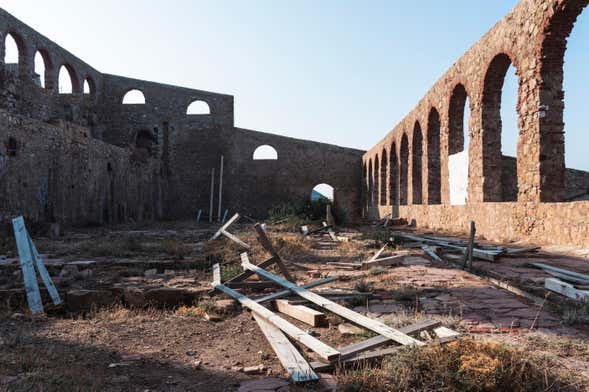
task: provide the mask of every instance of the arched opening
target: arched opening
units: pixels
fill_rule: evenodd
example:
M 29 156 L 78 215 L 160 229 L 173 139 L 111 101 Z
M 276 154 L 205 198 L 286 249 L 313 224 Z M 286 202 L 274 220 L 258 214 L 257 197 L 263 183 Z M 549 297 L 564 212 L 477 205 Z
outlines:
M 373 167 L 372 160 L 369 161 L 368 176 L 368 187 L 369 191 L 368 194 L 369 206 L 372 207 L 374 206 L 374 184 L 373 171 Z
M 20 68 L 24 61 L 24 52 L 23 48 L 22 39 L 16 34 L 11 32 L 6 35 L 4 43 L 5 47 L 4 60 L 4 68 L 6 73 L 15 76 L 13 77 L 18 77 L 21 72 Z
M 375 156 L 374 165 L 374 206 L 379 206 L 380 204 L 380 168 L 379 163 L 380 165 L 380 160 L 378 155 Z
M 448 178 L 450 205 L 462 205 L 466 204 L 468 195 L 469 169 L 469 138 L 470 103 L 468 95 L 465 88 L 462 84 L 458 84 L 453 91 L 450 102 L 449 111 L 448 155 Z
M 311 193 L 311 202 L 318 202 L 328 204 L 333 204 L 334 200 L 334 188 L 328 184 L 323 183 L 316 185 L 313 189 Z
M 18 144 L 17 140 L 13 137 L 9 137 L 5 144 L 6 151 L 8 157 L 16 157 L 18 152 Z
M 390 150 L 389 186 L 389 198 L 391 206 L 395 206 L 399 204 L 399 165 L 398 161 L 397 148 L 395 143 L 393 143 Z
M 400 184 L 399 201 L 400 205 L 408 205 L 408 178 L 409 156 L 408 136 L 404 133 L 401 140 L 400 157 L 400 174 L 399 176 Z
M 153 149 L 155 141 L 152 133 L 146 130 L 140 130 L 137 134 L 135 146 L 138 153 L 142 156 L 148 157 L 153 155 Z
M 583 19 L 589 16 L 581 14 L 587 3 L 586 1 L 562 1 L 555 7 L 553 16 L 543 32 L 544 39 L 541 50 L 540 72 L 542 79 L 540 86 L 540 160 L 539 164 L 541 181 L 539 185 L 541 201 L 553 202 L 579 199 L 573 193 L 573 189 L 587 189 L 589 180 L 576 181 L 582 187 L 572 186 L 571 181 L 579 172 L 565 170 L 567 166 L 587 170 L 589 163 L 584 152 L 585 140 L 586 85 L 589 80 L 586 70 L 586 40 L 589 36 L 589 27 Z M 585 160 L 575 158 L 577 148 L 581 149 L 581 155 Z M 581 139 L 576 139 L 577 131 L 582 135 Z M 565 138 L 567 151 L 565 157 Z M 577 130 L 577 123 L 581 127 Z
M 258 147 L 254 150 L 253 156 L 253 160 L 278 160 L 278 154 L 275 148 L 269 145 L 262 145 Z
M 146 103 L 146 100 L 144 95 L 143 92 L 137 89 L 133 89 L 129 91 L 124 95 L 122 102 L 125 105 L 141 105 Z
M 67 65 L 62 65 L 59 70 L 58 81 L 58 90 L 60 94 L 71 94 L 78 91 L 77 78 L 76 74 L 74 70 L 71 66 Z
M 412 204 L 422 204 L 422 174 L 423 146 L 423 138 L 420 124 L 416 121 L 414 126 L 412 140 Z
M 48 88 L 47 83 L 46 84 L 49 71 L 51 68 L 51 64 L 49 56 L 44 50 L 38 50 L 35 55 L 34 60 L 34 69 L 33 80 L 35 84 L 41 88 Z
M 210 108 L 207 102 L 206 102 L 202 100 L 198 100 L 193 102 L 188 106 L 187 111 L 187 115 L 209 115 L 210 113 Z
M 428 118 L 427 137 L 427 165 L 428 171 L 427 180 L 428 190 L 427 194 L 428 198 L 428 204 L 441 204 L 441 175 L 440 152 L 440 117 L 438 112 L 434 107 L 430 111 Z
M 94 81 L 90 76 L 87 76 L 84 81 L 83 90 L 83 94 L 93 96 L 95 93 L 96 89 Z
M 387 170 L 388 166 L 387 155 L 386 149 L 383 149 L 380 167 L 380 185 L 381 183 L 380 192 L 380 205 L 385 207 L 388 203 L 387 198 Z
M 517 145 L 519 134 L 517 123 L 517 113 L 512 110 L 517 104 L 517 78 L 513 69 L 511 59 L 505 54 L 499 54 L 491 62 L 485 76 L 483 96 L 482 120 L 483 130 L 482 134 L 483 174 L 484 178 L 483 201 L 516 201 L 518 196 Z M 505 84 L 507 72 L 511 68 L 509 84 Z M 503 151 L 507 154 L 511 154 L 514 156 L 503 156 Z M 505 130 L 503 130 L 503 120 L 505 120 Z M 502 138 L 505 142 L 502 148 Z

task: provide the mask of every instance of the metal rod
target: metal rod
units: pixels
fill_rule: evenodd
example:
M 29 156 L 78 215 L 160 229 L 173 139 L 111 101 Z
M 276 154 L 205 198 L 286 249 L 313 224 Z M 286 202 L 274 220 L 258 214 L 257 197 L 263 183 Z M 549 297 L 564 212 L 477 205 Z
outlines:
M 211 186 L 210 197 L 209 216 L 209 223 L 213 223 L 213 217 L 214 197 L 214 176 L 215 170 L 216 169 L 212 168 L 211 175 Z

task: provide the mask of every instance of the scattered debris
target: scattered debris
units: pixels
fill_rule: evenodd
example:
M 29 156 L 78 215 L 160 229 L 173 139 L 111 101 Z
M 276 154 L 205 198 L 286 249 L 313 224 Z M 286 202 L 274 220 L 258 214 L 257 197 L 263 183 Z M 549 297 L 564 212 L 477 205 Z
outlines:
M 239 239 L 239 238 L 227 231 L 228 228 L 240 218 L 239 212 L 237 213 L 230 219 L 224 224 L 222 226 L 211 238 L 210 241 L 212 241 L 218 238 L 223 235 L 241 246 L 246 249 L 250 249 L 250 246 Z

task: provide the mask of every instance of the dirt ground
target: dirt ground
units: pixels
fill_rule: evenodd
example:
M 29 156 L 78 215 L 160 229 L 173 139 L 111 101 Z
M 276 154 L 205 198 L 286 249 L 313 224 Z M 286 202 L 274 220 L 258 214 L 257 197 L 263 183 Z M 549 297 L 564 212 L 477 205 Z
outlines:
M 225 239 L 206 242 L 219 226 L 186 222 L 163 223 L 105 228 L 69 230 L 57 239 L 33 237 L 66 303 L 59 307 L 45 306 L 49 316 L 32 320 L 27 313 L 19 268 L 14 249 L 6 241 L 0 253 L 7 256 L 0 265 L 0 390 L 15 391 L 41 390 L 54 391 L 164 391 L 333 390 L 339 379 L 326 374 L 320 383 L 303 386 L 286 385 L 286 375 L 272 350 L 249 313 L 229 303 L 223 294 L 209 298 L 212 263 L 221 262 L 224 281 L 240 272 L 238 246 Z M 361 291 L 372 295 L 343 300 L 343 304 L 395 327 L 402 327 L 426 319 L 440 320 L 444 325 L 478 341 L 500 342 L 551 360 L 576 378 L 573 390 L 585 390 L 589 384 L 589 329 L 582 313 L 576 317 L 565 317 L 566 310 L 548 300 L 540 305 L 498 288 L 486 279 L 432 260 L 419 249 L 390 248 L 383 255 L 405 254 L 403 263 L 362 271 L 338 263 L 356 263 L 367 259 L 379 249 L 389 234 L 382 228 L 367 226 L 339 230 L 338 235 L 347 237 L 350 241 L 335 243 L 326 236 L 303 239 L 293 225 L 268 226 L 268 234 L 300 284 L 331 276 L 339 276 L 338 280 L 314 290 L 318 292 L 339 290 L 343 293 Z M 502 259 L 493 266 L 476 261 L 475 268 L 492 270 L 517 285 L 538 294 L 543 292 L 532 282 L 540 282 L 543 273 L 533 270 L 528 276 L 521 272 L 526 258 L 559 260 L 571 269 L 587 256 L 569 251 L 557 254 L 543 249 L 540 254 Z M 305 330 L 312 330 L 319 339 L 337 348 L 372 336 L 368 331 L 344 336 L 340 331 L 341 319 L 328 314 L 328 327 L 312 328 L 286 316 L 289 321 Z M 252 262 L 258 263 L 270 257 L 257 242 L 251 223 L 232 226 L 231 231 L 253 247 L 249 252 Z M 257 374 L 245 374 L 244 368 L 259 365 Z M 219 315 L 219 321 L 207 321 L 205 314 Z M 314 354 L 300 347 L 305 356 L 314 360 Z M 255 380 L 267 380 L 261 387 L 250 383 Z M 265 292 L 246 292 L 253 297 Z M 577 271 L 584 272 L 582 262 Z

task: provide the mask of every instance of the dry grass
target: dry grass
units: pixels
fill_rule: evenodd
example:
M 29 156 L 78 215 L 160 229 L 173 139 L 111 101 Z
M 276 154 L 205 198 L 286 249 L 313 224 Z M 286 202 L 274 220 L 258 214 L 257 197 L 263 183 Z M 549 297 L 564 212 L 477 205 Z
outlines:
M 384 361 L 380 368 L 372 368 L 366 364 L 351 370 L 339 369 L 337 375 L 341 390 L 346 391 L 404 391 L 531 391 L 578 391 L 582 386 L 579 380 L 570 372 L 555 368 L 555 364 L 545 358 L 537 358 L 524 351 L 500 344 L 479 342 L 468 338 L 445 345 L 422 348 L 406 347 L 401 348 L 398 353 Z

